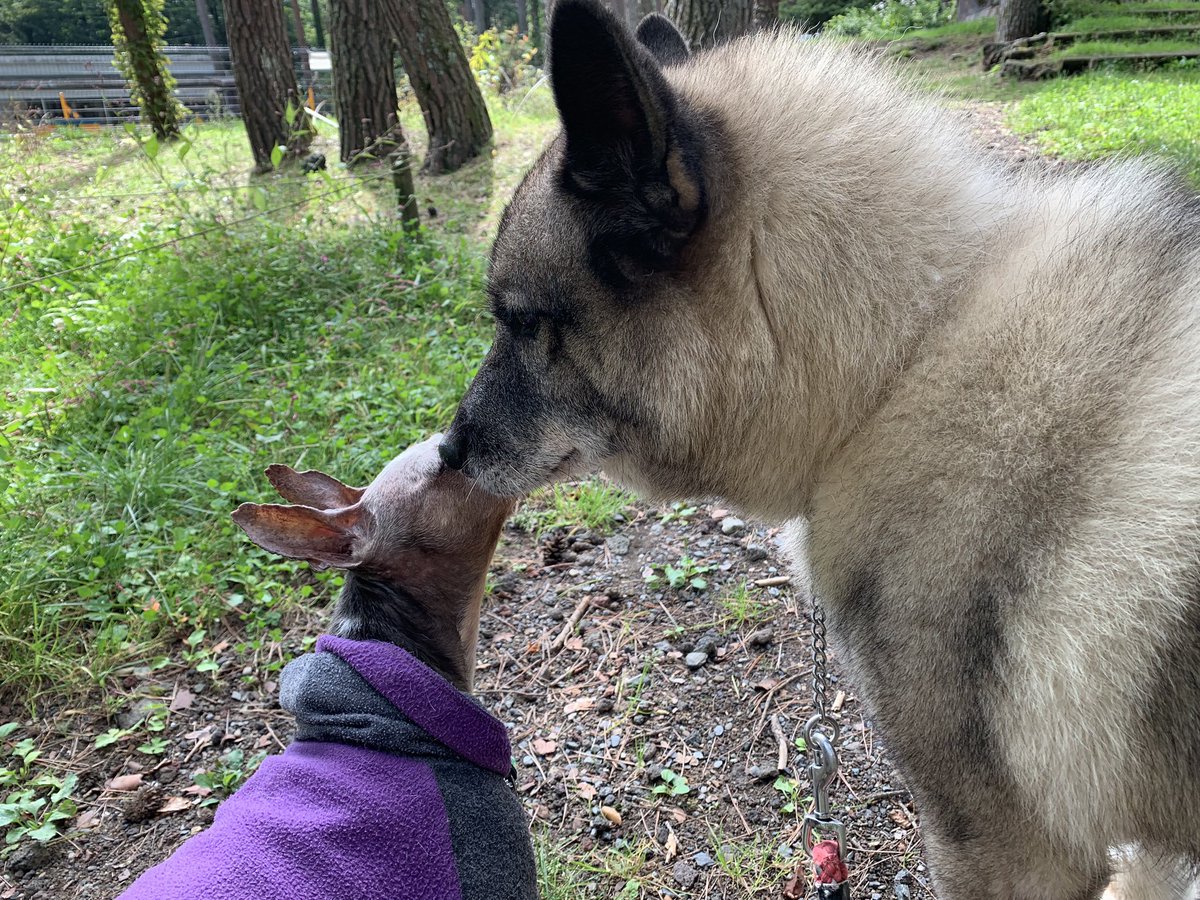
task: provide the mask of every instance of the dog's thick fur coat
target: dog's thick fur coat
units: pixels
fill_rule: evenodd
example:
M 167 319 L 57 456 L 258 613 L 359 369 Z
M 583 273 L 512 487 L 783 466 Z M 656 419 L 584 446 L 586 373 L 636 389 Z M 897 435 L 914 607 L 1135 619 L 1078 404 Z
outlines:
M 765 518 L 808 522 L 795 539 L 861 686 L 915 794 L 942 900 L 1092 900 L 1110 880 L 1114 847 L 1140 846 L 1122 883 L 1135 900 L 1185 897 L 1187 868 L 1200 854 L 1200 202 L 1173 174 L 1133 161 L 1054 179 L 1005 175 L 980 155 L 949 114 L 905 90 L 893 74 L 861 54 L 785 33 L 757 35 L 687 59 L 654 27 L 655 44 L 640 45 L 592 0 L 560 0 L 551 31 L 551 76 L 565 128 L 514 195 L 494 247 L 489 286 L 498 322 L 496 342 L 456 416 L 444 456 L 490 490 L 511 493 L 597 466 L 652 497 L 716 496 Z

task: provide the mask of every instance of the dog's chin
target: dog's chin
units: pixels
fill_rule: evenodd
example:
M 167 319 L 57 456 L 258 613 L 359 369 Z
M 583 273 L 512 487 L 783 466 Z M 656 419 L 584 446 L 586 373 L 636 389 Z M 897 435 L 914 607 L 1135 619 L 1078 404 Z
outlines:
M 575 448 L 557 457 L 535 459 L 533 466 L 519 468 L 515 466 L 484 462 L 477 466 L 469 463 L 463 472 L 482 489 L 499 497 L 520 498 L 538 488 L 560 481 L 583 477 L 597 470 L 598 466 L 594 461 L 589 461 L 583 452 Z

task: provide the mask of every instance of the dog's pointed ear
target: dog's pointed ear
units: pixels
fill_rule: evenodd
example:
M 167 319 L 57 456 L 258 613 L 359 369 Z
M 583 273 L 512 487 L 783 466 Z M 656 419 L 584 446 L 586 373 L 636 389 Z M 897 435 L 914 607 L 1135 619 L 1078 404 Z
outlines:
M 253 542 L 269 551 L 288 558 L 306 560 L 316 568 L 331 567 L 349 569 L 356 567 L 360 561 L 356 552 L 360 549 L 361 537 L 356 528 L 362 514 L 360 505 L 332 511 L 316 509 L 310 506 L 243 503 L 232 515 L 233 520 L 243 529 Z
M 614 15 L 595 0 L 559 0 L 554 9 L 549 46 L 549 67 L 554 94 L 567 140 L 567 150 L 572 164 L 586 168 L 604 162 L 604 155 L 631 145 L 636 157 L 665 155 L 668 124 L 673 105 L 671 94 L 650 54 L 634 41 Z
M 702 163 L 705 126 L 682 106 L 656 58 L 597 0 L 559 0 L 554 9 L 549 46 L 550 77 L 565 136 L 563 183 L 567 190 L 583 198 L 598 201 L 605 221 L 597 223 L 592 249 L 595 270 L 615 286 L 627 286 L 652 273 L 669 270 L 707 212 Z
M 268 479 L 282 497 L 290 502 L 321 509 L 336 509 L 352 506 L 360 500 L 365 489 L 351 487 L 324 473 L 314 470 L 298 472 L 286 465 L 274 464 L 266 469 Z
M 687 61 L 690 55 L 689 48 L 685 38 L 669 19 L 659 13 L 650 13 L 642 19 L 636 30 L 636 37 L 639 43 L 646 47 L 661 65 L 676 65 Z

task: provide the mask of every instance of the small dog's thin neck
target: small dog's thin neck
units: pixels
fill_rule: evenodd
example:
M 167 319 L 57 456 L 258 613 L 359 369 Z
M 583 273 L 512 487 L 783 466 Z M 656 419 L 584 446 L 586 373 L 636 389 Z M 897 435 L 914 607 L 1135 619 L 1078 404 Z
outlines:
M 399 646 L 436 671 L 461 690 L 469 691 L 473 680 L 474 647 L 464 648 L 457 621 L 483 598 L 419 598 L 405 589 L 384 579 L 349 571 L 335 610 L 331 631 L 341 637 L 360 640 L 380 640 Z

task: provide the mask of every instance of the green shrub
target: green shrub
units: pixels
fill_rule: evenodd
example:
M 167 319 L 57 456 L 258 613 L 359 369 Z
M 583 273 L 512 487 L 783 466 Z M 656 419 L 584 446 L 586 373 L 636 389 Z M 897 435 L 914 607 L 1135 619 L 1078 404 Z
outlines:
M 516 26 L 504 30 L 490 28 L 476 36 L 468 24 L 458 22 L 457 27 L 468 56 L 470 67 L 481 88 L 500 94 L 531 87 L 541 75 L 541 71 L 532 63 L 537 51 L 528 35 L 520 34 Z
M 823 25 L 832 18 L 854 9 L 865 9 L 870 7 L 871 0 L 785 0 L 779 6 L 779 16 L 782 21 L 789 22 L 807 28 L 816 28 Z
M 830 20 L 825 27 L 826 33 L 844 37 L 855 37 L 869 39 L 882 39 L 898 37 L 911 30 L 934 28 L 949 24 L 954 18 L 954 4 L 944 5 L 937 0 L 882 0 L 867 9 L 852 9 Z

